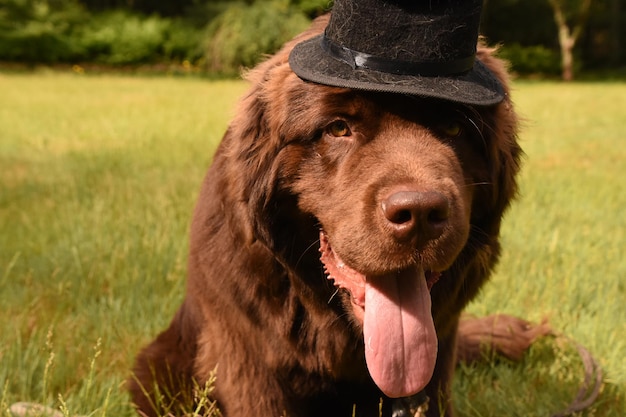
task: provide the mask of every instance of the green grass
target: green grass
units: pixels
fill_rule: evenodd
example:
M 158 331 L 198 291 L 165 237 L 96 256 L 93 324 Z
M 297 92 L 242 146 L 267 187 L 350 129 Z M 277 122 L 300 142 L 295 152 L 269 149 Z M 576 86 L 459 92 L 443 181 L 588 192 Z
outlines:
M 133 416 L 123 385 L 137 350 L 167 325 L 182 298 L 186 265 L 187 229 L 200 183 L 245 83 L 178 78 L 149 78 L 114 76 L 84 76 L 56 73 L 0 74 L 0 335 L 0 416 L 8 416 L 7 406 L 17 401 L 33 401 L 64 409 L 68 415 Z M 496 276 L 469 310 L 477 315 L 503 311 L 537 321 L 547 316 L 554 328 L 588 347 L 604 368 L 605 380 L 601 396 L 587 416 L 623 416 L 626 409 L 626 274 L 625 245 L 626 215 L 626 83 L 564 84 L 519 82 L 514 97 L 527 121 L 522 141 L 528 155 L 521 179 L 521 197 L 507 217 L 503 233 L 504 255 Z M 495 361 L 483 366 L 461 368 L 455 384 L 457 410 L 461 416 L 546 416 L 563 408 L 574 395 L 584 375 L 575 351 L 558 341 L 547 340 L 534 347 L 522 364 Z
M 581 84 L 519 83 L 513 94 L 520 111 L 526 119 L 521 141 L 527 155 L 521 179 L 521 197 L 506 217 L 503 233 L 504 256 L 495 276 L 468 311 L 478 315 L 494 312 L 506 312 L 537 321 L 547 316 L 555 330 L 586 346 L 600 362 L 605 374 L 605 382 L 601 396 L 587 416 L 622 416 L 626 413 L 626 235 L 626 84 L 610 83 Z M 556 347 L 539 344 L 522 365 L 499 364 L 492 369 L 464 370 L 459 373 L 457 403 L 467 416 L 507 415 L 516 416 L 546 416 L 563 409 L 575 395 L 584 377 L 582 365 L 574 350 Z

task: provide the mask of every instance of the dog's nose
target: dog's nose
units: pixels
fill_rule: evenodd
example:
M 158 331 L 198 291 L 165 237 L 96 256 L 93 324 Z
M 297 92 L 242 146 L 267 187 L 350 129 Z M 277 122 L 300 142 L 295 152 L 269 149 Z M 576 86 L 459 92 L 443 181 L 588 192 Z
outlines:
M 389 225 L 395 238 L 401 241 L 414 240 L 416 244 L 422 245 L 431 240 L 438 238 L 444 232 L 449 216 L 449 202 L 447 196 L 435 191 L 409 191 L 404 190 L 394 192 L 381 201 L 381 205 L 384 216 Z

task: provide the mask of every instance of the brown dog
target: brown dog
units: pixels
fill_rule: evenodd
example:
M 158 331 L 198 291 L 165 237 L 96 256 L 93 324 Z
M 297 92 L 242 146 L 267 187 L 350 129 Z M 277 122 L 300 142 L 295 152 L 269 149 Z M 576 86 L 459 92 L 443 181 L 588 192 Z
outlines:
M 323 19 L 249 74 L 252 87 L 244 97 L 206 176 L 192 223 L 187 296 L 168 329 L 139 354 L 130 387 L 135 405 L 144 415 L 181 414 L 194 407 L 194 394 L 217 370 L 214 398 L 224 416 L 390 416 L 401 416 L 425 393 L 430 400 L 429 415 L 451 414 L 449 391 L 454 364 L 460 313 L 488 278 L 500 254 L 499 235 L 502 215 L 514 195 L 521 151 L 516 141 L 517 119 L 508 95 L 506 68 L 486 47 L 478 46 L 477 59 L 494 74 L 504 88 L 504 100 L 485 107 L 413 96 L 326 86 L 301 80 L 291 69 L 287 59 L 295 44 L 321 33 L 328 20 Z M 520 338 L 528 329 L 522 328 L 508 342 L 513 352 L 526 347 L 536 333 Z M 475 335 L 494 331 L 473 329 L 474 348 L 466 346 L 461 333 L 459 349 L 466 355 L 479 344 Z

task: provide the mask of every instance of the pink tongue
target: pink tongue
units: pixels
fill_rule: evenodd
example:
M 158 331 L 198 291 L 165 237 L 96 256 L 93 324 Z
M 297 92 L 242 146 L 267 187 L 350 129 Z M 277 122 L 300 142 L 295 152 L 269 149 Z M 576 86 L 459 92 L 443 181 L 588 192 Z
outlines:
M 437 339 L 431 312 L 431 300 L 424 272 L 419 266 L 416 270 L 406 270 L 397 275 L 372 278 L 368 277 L 365 284 L 364 336 L 366 360 L 369 372 L 377 386 L 388 396 L 394 398 L 412 395 L 422 390 L 430 380 L 434 371 L 437 354 Z

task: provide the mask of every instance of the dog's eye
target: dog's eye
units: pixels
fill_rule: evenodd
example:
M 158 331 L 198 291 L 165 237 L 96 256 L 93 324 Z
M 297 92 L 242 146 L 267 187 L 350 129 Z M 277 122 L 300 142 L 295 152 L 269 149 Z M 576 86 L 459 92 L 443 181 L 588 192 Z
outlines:
M 351 131 L 348 125 L 344 120 L 338 120 L 333 122 L 329 125 L 326 130 L 329 135 L 336 137 L 345 137 L 351 135 Z
M 463 128 L 460 122 L 456 121 L 448 121 L 439 125 L 438 128 L 441 133 L 448 137 L 456 137 L 460 136 L 463 132 Z

